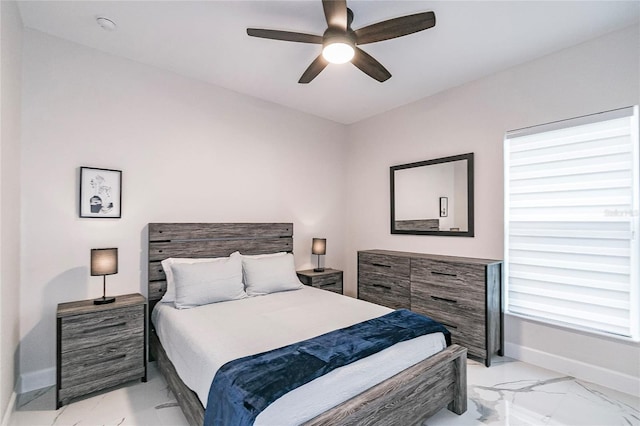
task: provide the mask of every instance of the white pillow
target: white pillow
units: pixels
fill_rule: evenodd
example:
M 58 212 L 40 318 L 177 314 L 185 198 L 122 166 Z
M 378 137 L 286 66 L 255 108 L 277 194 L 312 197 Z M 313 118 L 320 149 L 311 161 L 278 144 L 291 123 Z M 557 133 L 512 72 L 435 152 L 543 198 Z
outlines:
M 208 262 L 190 263 L 180 263 L 171 265 L 175 287 L 175 308 L 184 309 L 207 304 L 225 301 L 247 298 L 242 280 L 242 261 L 240 255 L 231 255 L 230 257 L 215 259 Z
M 283 255 L 259 257 L 242 256 L 242 261 L 246 292 L 250 296 L 263 295 L 276 292 L 291 290 L 302 288 L 303 284 L 299 280 L 296 274 L 293 255 L 288 252 Z
M 211 262 L 214 258 L 167 258 L 161 262 L 162 267 L 165 273 L 166 279 L 167 287 L 166 291 L 160 302 L 171 303 L 175 301 L 175 286 L 173 274 L 171 266 L 175 264 L 190 264 L 206 262 Z

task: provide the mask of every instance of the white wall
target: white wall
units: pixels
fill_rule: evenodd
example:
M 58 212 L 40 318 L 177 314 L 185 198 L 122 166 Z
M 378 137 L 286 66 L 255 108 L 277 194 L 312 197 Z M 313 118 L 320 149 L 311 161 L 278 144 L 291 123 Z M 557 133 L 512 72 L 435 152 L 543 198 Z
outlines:
M 316 259 L 310 253 L 312 236 L 328 238 L 327 266 L 343 268 L 344 202 L 344 149 L 346 127 L 272 104 L 73 44 L 29 29 L 25 33 L 23 117 L 22 224 L 21 372 L 35 385 L 43 375 L 52 379 L 55 363 L 55 312 L 57 303 L 102 296 L 102 279 L 88 276 L 90 248 L 119 247 L 119 274 L 107 277 L 107 293 L 113 295 L 134 292 L 146 293 L 146 225 L 150 222 L 262 222 L 277 221 L 294 223 L 294 248 L 297 268 L 311 267 Z M 78 169 L 81 165 L 123 170 L 123 219 L 79 219 L 78 214 Z
M 447 91 L 350 126 L 348 160 L 348 216 L 345 281 L 347 294 L 356 294 L 356 250 L 378 248 L 499 259 L 503 258 L 503 140 L 505 131 L 635 104 L 640 102 L 640 33 L 636 26 L 516 67 Z M 475 238 L 393 235 L 389 231 L 389 166 L 459 154 L 475 152 Z M 632 392 L 640 375 L 640 349 L 638 345 L 605 338 L 591 337 L 506 316 L 507 350 L 522 357 L 555 364 L 558 369 L 564 358 L 572 358 L 574 366 L 582 362 L 613 373 L 618 385 Z
M 22 23 L 15 1 L 1 1 L 0 6 L 1 23 L 0 88 L 1 99 L 0 108 L 0 345 L 0 419 L 8 419 L 17 371 L 19 332 L 20 258 L 20 129 L 22 31 Z

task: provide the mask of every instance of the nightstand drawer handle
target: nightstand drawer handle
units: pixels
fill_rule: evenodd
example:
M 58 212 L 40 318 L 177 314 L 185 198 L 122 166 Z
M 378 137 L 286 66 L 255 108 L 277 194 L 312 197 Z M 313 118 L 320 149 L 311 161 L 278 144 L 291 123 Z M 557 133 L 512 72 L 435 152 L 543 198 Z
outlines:
M 448 328 L 452 328 L 455 329 L 459 328 L 457 326 L 442 322 L 443 321 L 439 321 L 441 324 Z
M 96 365 L 105 363 L 106 362 L 115 361 L 117 360 L 126 358 L 127 354 L 122 354 L 120 355 L 114 356 L 106 358 L 101 358 L 97 360 L 89 362 L 85 362 L 83 365 L 84 367 L 88 367 Z
M 433 296 L 429 296 L 434 300 L 439 301 L 443 301 L 449 303 L 457 303 L 457 300 L 450 299 L 441 297 Z
M 126 322 L 122 322 L 114 324 L 108 325 L 107 325 L 83 330 L 83 333 L 91 333 L 93 332 L 111 328 L 115 328 L 124 326 L 128 323 Z
M 454 273 L 447 273 L 435 271 L 431 271 L 431 274 L 436 275 L 450 276 L 455 277 L 458 275 Z
M 382 288 L 389 290 L 391 290 L 391 287 L 389 286 L 378 284 L 373 284 L 373 287 L 377 287 Z
M 332 282 L 328 283 L 325 283 L 319 284 L 319 287 L 323 287 L 332 286 L 336 284 L 338 282 Z
M 391 268 L 391 265 L 389 265 L 378 263 L 372 263 L 372 265 L 378 267 Z

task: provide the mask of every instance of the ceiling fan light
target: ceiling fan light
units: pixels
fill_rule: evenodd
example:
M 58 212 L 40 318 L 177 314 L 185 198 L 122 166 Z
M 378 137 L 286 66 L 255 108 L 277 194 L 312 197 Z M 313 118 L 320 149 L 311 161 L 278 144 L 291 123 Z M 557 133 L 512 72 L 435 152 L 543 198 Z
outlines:
M 347 43 L 341 42 L 337 42 L 328 44 L 323 48 L 322 55 L 328 62 L 336 64 L 340 64 L 348 62 L 353 58 L 355 52 L 353 46 Z

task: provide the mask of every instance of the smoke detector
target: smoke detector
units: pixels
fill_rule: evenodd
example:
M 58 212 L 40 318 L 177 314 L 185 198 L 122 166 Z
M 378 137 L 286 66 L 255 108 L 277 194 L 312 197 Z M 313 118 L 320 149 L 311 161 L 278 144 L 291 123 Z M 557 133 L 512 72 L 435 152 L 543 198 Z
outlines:
M 115 30 L 116 26 L 115 22 L 105 17 L 100 17 L 96 18 L 96 21 L 100 27 L 107 31 L 111 31 Z

